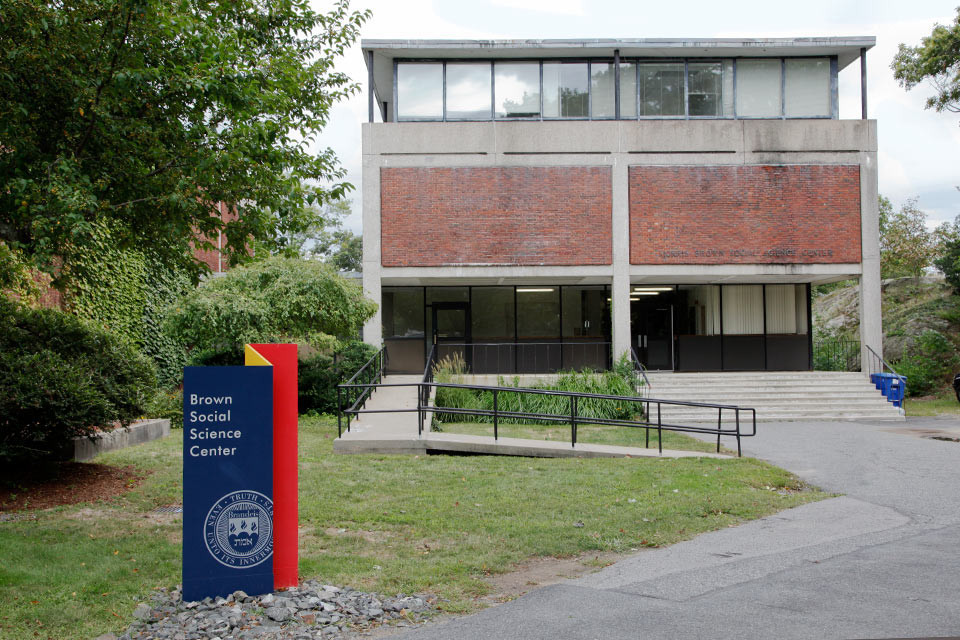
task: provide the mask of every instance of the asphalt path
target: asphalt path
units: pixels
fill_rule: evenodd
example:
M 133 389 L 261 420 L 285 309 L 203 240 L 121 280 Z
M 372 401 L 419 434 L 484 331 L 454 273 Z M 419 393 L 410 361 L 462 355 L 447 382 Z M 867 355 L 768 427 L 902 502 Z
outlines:
M 749 638 L 909 638 L 960 636 L 960 442 L 930 439 L 930 435 L 960 437 L 960 418 L 914 418 L 905 423 L 803 422 L 760 424 L 758 437 L 745 441 L 744 452 L 790 470 L 824 490 L 843 495 L 664 548 L 635 554 L 594 574 L 538 589 L 510 602 L 468 616 L 432 624 L 392 636 L 402 640 L 507 639 L 592 640 L 666 638 L 744 639 Z

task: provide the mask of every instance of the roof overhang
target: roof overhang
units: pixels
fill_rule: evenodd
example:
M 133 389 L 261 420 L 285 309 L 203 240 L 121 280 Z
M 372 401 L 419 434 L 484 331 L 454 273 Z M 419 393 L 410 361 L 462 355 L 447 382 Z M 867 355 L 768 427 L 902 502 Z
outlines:
M 840 70 L 859 58 L 861 50 L 875 47 L 876 39 L 871 36 L 842 37 L 764 38 L 677 38 L 621 39 L 465 40 L 419 40 L 363 39 L 361 45 L 366 64 L 369 65 L 371 51 L 374 59 L 374 83 L 380 96 L 380 88 L 392 87 L 392 60 L 397 59 L 503 59 L 526 58 L 611 58 L 618 49 L 622 58 L 690 58 L 812 56 L 837 56 Z

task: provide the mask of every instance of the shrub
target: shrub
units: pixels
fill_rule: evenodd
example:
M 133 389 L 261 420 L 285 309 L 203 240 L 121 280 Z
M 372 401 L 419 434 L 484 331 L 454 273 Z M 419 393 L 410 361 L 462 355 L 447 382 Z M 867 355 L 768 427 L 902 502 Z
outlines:
M 573 371 L 561 372 L 555 382 L 542 382 L 522 386 L 535 389 L 578 392 L 601 395 L 636 396 L 631 362 L 621 359 L 612 371 L 594 372 L 587 370 L 580 372 Z M 570 415 L 570 397 L 502 391 L 498 395 L 498 410 L 504 411 L 561 415 Z M 592 398 L 580 398 L 577 402 L 577 415 L 582 418 L 629 419 L 642 413 L 642 405 L 638 403 Z M 434 404 L 438 407 L 487 410 L 493 410 L 493 392 L 456 388 L 438 388 Z M 466 368 L 459 356 L 442 359 L 434 368 L 435 381 L 457 384 L 463 384 Z M 475 416 L 441 412 L 434 415 L 441 422 L 493 422 L 492 416 Z M 502 423 L 558 424 L 554 421 L 530 419 L 501 419 Z M 521 387 L 518 377 L 509 382 L 499 377 L 498 386 Z
M 171 428 L 183 428 L 183 393 L 181 389 L 169 390 L 160 387 L 150 399 L 147 404 L 144 415 L 149 418 L 169 419 Z
M 338 344 L 332 352 L 322 352 L 301 358 L 299 364 L 299 413 L 334 413 L 337 409 L 337 385 L 347 380 L 376 353 L 376 349 L 370 345 L 357 341 L 351 341 Z
M 156 384 L 153 364 L 126 341 L 68 314 L 54 310 L 36 310 L 20 307 L 0 296 L 0 461 L 17 462 L 60 454 L 74 437 L 93 435 L 99 428 L 117 424 L 126 425 L 143 414 L 148 394 Z
M 377 306 L 364 297 L 360 286 L 337 275 L 331 268 L 316 261 L 277 257 L 234 269 L 220 277 L 208 279 L 181 299 L 168 313 L 165 323 L 172 338 L 181 341 L 192 349 L 217 352 L 230 350 L 245 343 L 281 341 L 307 343 L 321 350 L 333 347 L 333 337 L 350 338 L 358 333 L 364 321 L 373 315 Z
M 956 369 L 960 366 L 960 358 L 955 347 L 947 337 L 935 330 L 927 330 L 920 336 L 916 348 L 893 366 L 897 372 L 907 378 L 906 387 L 908 396 L 922 396 L 941 390 L 951 381 Z

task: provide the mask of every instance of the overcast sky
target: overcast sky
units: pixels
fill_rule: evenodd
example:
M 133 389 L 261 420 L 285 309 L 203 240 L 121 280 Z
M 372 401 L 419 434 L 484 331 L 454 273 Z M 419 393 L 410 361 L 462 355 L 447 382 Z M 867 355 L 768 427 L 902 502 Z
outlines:
M 933 91 L 926 85 L 907 93 L 893 80 L 890 63 L 899 43 L 918 44 L 935 23 L 951 24 L 960 0 L 811 0 L 780 2 L 771 0 L 662 2 L 582 0 L 352 0 L 352 9 L 372 9 L 373 15 L 362 30 L 362 37 L 400 39 L 447 38 L 487 39 L 598 38 L 875 36 L 878 44 L 867 53 L 869 117 L 878 120 L 879 158 L 879 191 L 897 206 L 914 196 L 933 224 L 957 217 L 960 208 L 960 124 L 960 115 L 924 110 L 924 99 Z M 332 147 L 349 173 L 349 179 L 358 189 L 351 194 L 354 212 L 346 224 L 352 230 L 360 232 L 361 147 L 360 126 L 367 116 L 365 64 L 358 43 L 339 63 L 339 68 L 364 84 L 364 91 L 334 108 L 329 126 L 320 136 L 319 145 Z M 860 118 L 859 64 L 853 63 L 840 73 L 840 118 Z M 330 2 L 312 0 L 317 10 L 324 10 Z

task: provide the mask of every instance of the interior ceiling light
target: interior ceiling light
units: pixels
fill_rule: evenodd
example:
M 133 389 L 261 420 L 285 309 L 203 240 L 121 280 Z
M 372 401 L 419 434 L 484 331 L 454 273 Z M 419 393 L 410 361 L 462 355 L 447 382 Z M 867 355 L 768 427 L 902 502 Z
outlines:
M 556 290 L 553 288 L 518 288 L 515 290 L 519 293 L 520 292 L 552 292 Z
M 650 291 L 657 291 L 655 292 L 664 291 L 672 291 L 674 287 L 664 287 L 642 286 L 637 286 L 633 287 L 633 292 Z
M 654 296 L 659 295 L 660 291 L 635 291 L 630 295 Z

